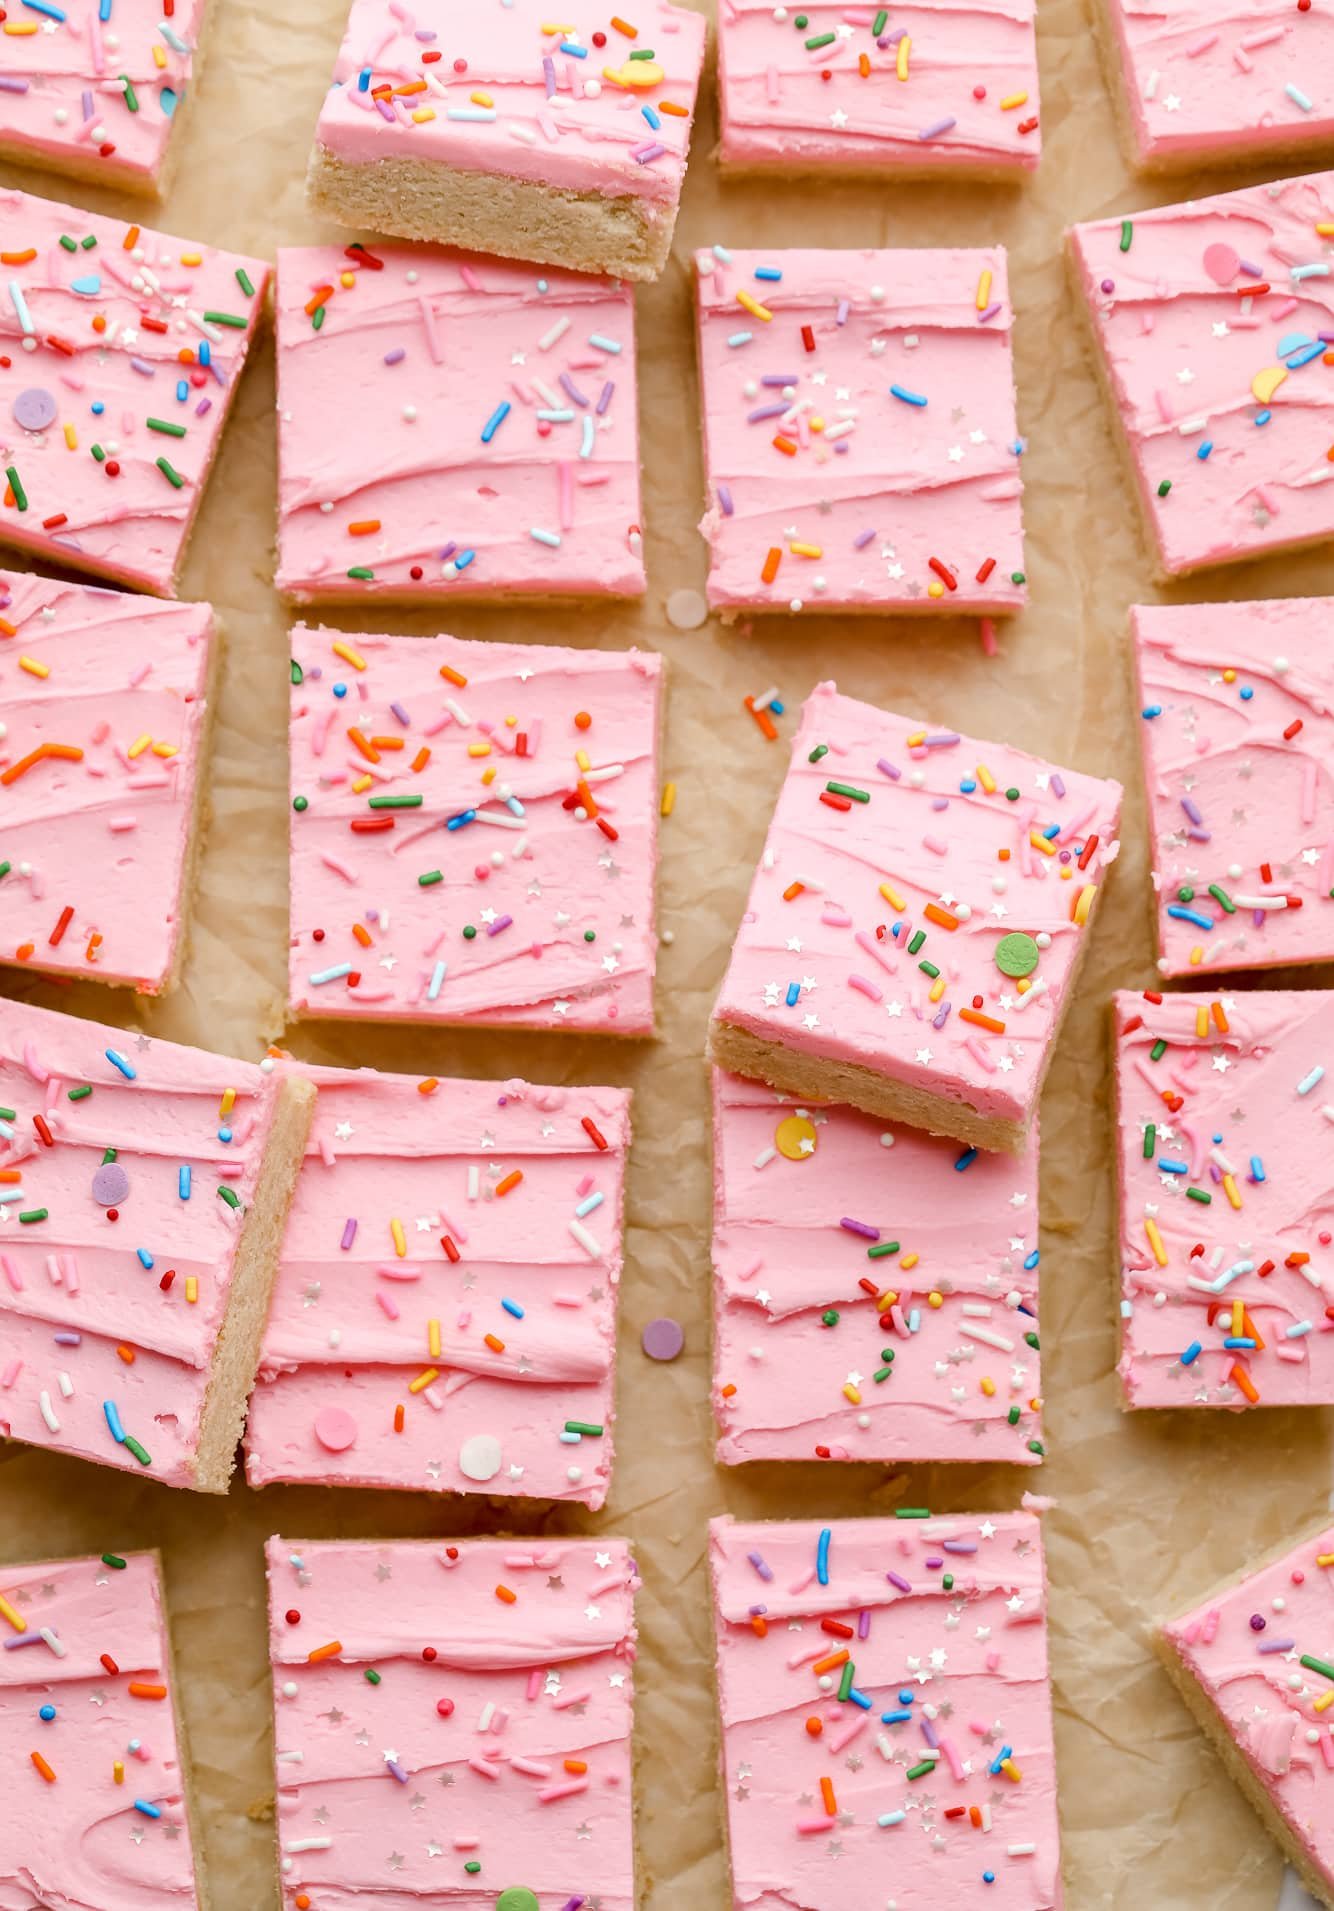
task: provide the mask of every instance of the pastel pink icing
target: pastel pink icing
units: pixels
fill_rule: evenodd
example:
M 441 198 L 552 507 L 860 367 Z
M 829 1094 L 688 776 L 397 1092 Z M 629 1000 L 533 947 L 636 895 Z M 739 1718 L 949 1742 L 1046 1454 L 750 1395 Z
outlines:
M 1062 1898 L 1040 1522 L 1030 1513 L 976 1516 L 743 1523 L 720 1517 L 709 1524 L 725 1783 L 735 1911 L 832 1911 L 884 1905 L 888 1890 L 896 1911 L 930 1911 L 983 1903 L 1025 1911 L 1060 1911 Z M 843 1665 L 815 1669 L 844 1651 L 853 1665 L 851 1696 L 838 1700 Z M 827 1534 L 827 1585 L 819 1576 L 821 1532 Z M 849 1630 L 830 1636 L 825 1620 Z
M 769 1459 L 1008 1461 L 1031 1466 L 1041 1459 L 1040 1370 L 1037 1342 L 1038 1152 L 1036 1141 L 1022 1158 L 979 1152 L 836 1105 L 798 1104 L 755 1082 L 714 1069 L 714 1396 L 721 1462 Z M 893 1240 L 902 1252 L 873 1258 L 870 1251 Z
M 1193 157 L 1229 158 L 1276 147 L 1328 146 L 1334 134 L 1334 111 L 1329 104 L 1334 81 L 1334 41 L 1327 16 L 1318 8 L 1256 0 L 1228 15 L 1180 0 L 1105 0 L 1118 54 L 1135 151 L 1140 164 L 1181 163 Z
M 363 163 L 389 158 L 434 161 L 457 171 L 493 173 L 564 191 L 633 199 L 672 221 L 684 177 L 707 28 L 701 13 L 662 0 L 639 0 L 627 20 L 639 31 L 632 40 L 610 25 L 608 14 L 582 6 L 554 13 L 545 0 L 473 0 L 464 9 L 425 0 L 413 11 L 393 0 L 353 0 L 334 76 L 317 122 L 316 143 L 346 162 Z M 382 89 L 420 83 L 425 91 L 383 100 Z M 663 101 L 684 112 L 661 114 Z M 605 46 L 594 44 L 594 32 L 606 34 Z M 630 57 L 651 49 L 653 61 Z
M 368 597 L 637 596 L 646 588 L 642 556 L 633 297 L 608 280 L 419 247 L 331 247 L 280 249 L 277 298 L 279 485 L 278 589 L 301 602 Z
M 182 1486 L 192 1485 L 200 1415 L 227 1306 L 239 1228 L 258 1181 L 275 1107 L 276 1080 L 258 1066 L 10 1001 L 0 1003 L 0 1172 L 20 1177 L 0 1184 L 0 1434 Z M 147 1467 L 113 1434 L 111 1417 L 151 1456 Z M 109 1148 L 121 1173 L 98 1180 Z M 227 1088 L 236 1100 L 225 1120 L 219 1106 Z M 92 1094 L 71 1100 L 69 1091 L 91 1086 Z M 197 1300 L 186 1299 L 190 1280 L 197 1282 Z
M 183 894 L 203 736 L 213 618 L 209 605 L 148 602 L 98 587 L 63 584 L 29 574 L 0 571 L 0 862 L 10 865 L 4 881 L 0 961 L 127 984 L 155 994 L 172 972 L 189 898 Z M 73 747 L 78 759 L 48 757 L 21 771 L 19 766 L 47 743 Z
M 1330 1642 L 1334 1632 L 1334 1525 L 1327 1528 L 1244 1576 L 1231 1587 L 1163 1628 L 1163 1635 L 1212 1708 L 1266 1796 L 1277 1821 L 1304 1852 L 1315 1872 L 1334 1890 L 1334 1727 L 1328 1707 L 1317 1709 L 1330 1692 Z M 1319 1669 L 1302 1663 L 1315 1658 Z
M 309 1542 L 274 1538 L 267 1547 L 274 1688 L 278 1851 L 284 1891 L 305 1885 L 322 1911 L 401 1911 L 425 1899 L 467 1911 L 493 1911 L 504 1890 L 527 1888 L 543 1911 L 599 1902 L 603 1911 L 633 1911 L 636 1901 L 631 1768 L 636 1569 L 624 1540 Z M 312 1662 L 308 1655 L 336 1642 L 338 1653 Z M 566 1759 L 588 1768 L 571 1774 Z
M 1173 576 L 1326 537 L 1334 531 L 1334 465 L 1329 462 L 1331 397 L 1319 334 L 1334 330 L 1334 281 L 1327 277 L 1331 245 L 1317 228 L 1334 220 L 1334 173 L 1321 173 L 1073 227 L 1068 239 L 1161 567 Z
M 979 742 L 840 696 L 834 683 L 821 683 L 808 699 L 792 742 L 791 759 L 713 1016 L 802 1056 L 855 1063 L 986 1117 L 1030 1120 L 1085 931 L 1072 917 L 1085 890 L 1088 910 L 1116 853 L 1120 785 L 1046 764 L 1006 745 Z M 1027 993 L 997 967 L 998 944 L 1017 933 L 1036 943 Z M 870 798 L 839 811 L 820 802 L 830 782 L 858 788 Z M 954 930 L 925 916 L 928 905 L 955 921 Z M 1053 844 L 1051 854 L 1037 851 L 1035 839 Z M 919 929 L 926 940 L 907 954 Z M 924 961 L 941 971 L 928 979 Z
M 0 510 L 0 542 L 68 568 L 91 571 L 132 587 L 170 596 L 236 385 L 265 303 L 270 272 L 266 263 L 12 190 L 2 190 L 0 204 L 6 251 L 34 257 L 4 268 L 5 291 L 0 297 L 0 354 L 11 362 L 0 370 L 0 462 L 19 475 L 24 504 L 9 479 Z M 155 429 L 150 419 L 183 428 L 183 437 Z M 177 487 L 159 465 L 162 459 L 182 482 Z
M 1136 606 L 1130 614 L 1139 676 L 1141 722 L 1157 901 L 1159 968 L 1167 976 L 1334 958 L 1334 797 L 1324 770 L 1334 759 L 1334 599 L 1303 599 L 1188 607 Z M 1186 909 L 1196 920 L 1168 915 L 1169 908 Z
M 723 611 L 894 607 L 1013 610 L 1026 601 L 1006 254 L 998 247 L 981 250 L 753 252 L 719 248 L 697 252 L 697 307 L 708 499 L 701 530 L 710 545 L 709 602 Z
M 426 1094 L 420 1078 L 321 1068 L 308 1071 L 319 1097 L 304 1167 L 289 1215 L 246 1437 L 247 1479 L 256 1486 L 284 1480 L 542 1497 L 602 1506 L 612 1465 L 616 1318 L 622 1265 L 623 1176 L 630 1131 L 630 1095 L 618 1089 L 536 1087 L 524 1082 L 440 1081 Z M 602 1435 L 561 1441 L 570 1421 L 604 1428 Z
M 662 674 L 657 653 L 355 635 L 298 626 L 291 636 L 301 681 L 292 685 L 290 1002 L 296 1014 L 364 1019 L 592 1029 L 629 1035 L 650 1033 L 656 945 L 657 755 Z
M 1121 1274 L 1121 1379 L 1131 1407 L 1248 1406 L 1247 1382 L 1265 1405 L 1334 1403 L 1334 1282 L 1327 1271 L 1334 1216 L 1328 1169 L 1334 1111 L 1326 1070 L 1334 1067 L 1334 994 L 1324 991 L 1249 991 L 1236 996 L 1169 994 L 1156 1004 L 1130 991 L 1115 999 Z M 1263 1340 L 1264 1346 L 1227 1348 L 1227 1338 Z M 1168 1047 L 1156 1062 L 1150 1052 L 1161 1039 Z M 1239 1337 L 1234 1328 L 1234 1308 L 1243 1309 Z
M 0 1568 L 0 1593 L 24 1624 L 22 1632 L 0 1616 L 0 1750 L 10 1787 L 0 1848 L 0 1908 L 16 1911 L 194 1911 L 198 1903 L 185 1786 L 171 1693 L 170 1651 L 157 1562 L 151 1553 L 128 1553 L 118 1569 L 98 1558 L 60 1559 Z M 168 1688 L 165 1699 L 135 1697 L 131 1683 Z M 56 1776 L 51 1783 L 31 1762 L 36 1750 Z M 39 1719 L 44 1704 L 55 1706 L 54 1720 Z
M 770 0 L 720 0 L 718 30 L 723 162 L 741 167 L 919 170 L 1031 171 L 1039 163 L 1038 76 L 1034 0 L 922 0 L 887 11 L 875 5 L 848 7 L 835 0 L 777 9 Z M 899 79 L 900 41 L 906 37 L 906 79 Z M 878 38 L 874 28 L 883 11 L 886 19 Z
M 51 0 L 52 10 L 17 17 L 36 30 L 27 36 L 6 36 L 0 143 L 40 166 L 57 171 L 94 166 L 101 160 L 110 186 L 127 179 L 155 191 L 173 127 L 173 117 L 193 81 L 193 50 L 203 29 L 207 0 L 178 0 L 166 19 L 159 0 L 118 0 L 104 22 L 98 0 Z M 128 77 L 136 104 L 131 111 L 122 82 Z

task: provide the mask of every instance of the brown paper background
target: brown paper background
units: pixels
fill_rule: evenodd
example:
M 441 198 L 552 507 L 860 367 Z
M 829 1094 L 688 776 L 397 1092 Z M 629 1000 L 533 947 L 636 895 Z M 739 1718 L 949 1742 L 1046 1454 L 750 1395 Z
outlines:
M 1037 179 L 1018 189 L 806 182 L 719 186 L 712 78 L 707 81 L 672 267 L 638 299 L 649 596 L 639 610 L 450 612 L 456 634 L 662 649 L 670 667 L 664 774 L 679 785 L 675 814 L 662 827 L 659 1040 L 642 1046 L 566 1036 L 291 1029 L 296 1054 L 324 1062 L 633 1086 L 636 1094 L 621 1329 L 618 1464 L 604 1515 L 385 1492 L 271 1488 L 213 1501 L 25 1447 L 0 1451 L 0 1553 L 7 1561 L 157 1544 L 164 1550 L 216 1911 L 267 1911 L 276 1901 L 261 1540 L 274 1530 L 296 1537 L 620 1530 L 635 1542 L 644 1576 L 637 1722 L 639 1847 L 644 1902 L 655 1911 L 708 1911 L 724 1905 L 705 1555 L 708 1516 L 881 1513 L 899 1501 L 958 1511 L 1014 1505 L 1025 1486 L 1055 1497 L 1047 1528 L 1064 1869 L 1070 1911 L 1271 1911 L 1280 1886 L 1278 1854 L 1225 1779 L 1143 1645 L 1143 1626 L 1318 1517 L 1330 1500 L 1331 1412 L 1121 1416 L 1113 1377 L 1115 1249 L 1105 1003 L 1110 988 L 1153 983 L 1126 606 L 1155 595 L 1060 265 L 1060 232 L 1072 219 L 1127 211 L 1197 190 L 1132 184 L 1117 153 L 1111 110 L 1080 0 L 1041 0 L 1044 155 Z M 763 740 L 740 701 L 777 683 L 792 710 L 826 674 L 849 693 L 1125 781 L 1125 848 L 1053 1066 L 1042 1114 L 1042 1318 L 1050 1461 L 1042 1472 L 763 1465 L 715 1470 L 708 1391 L 709 1209 L 705 1024 L 788 751 Z M 746 632 L 671 627 L 666 600 L 703 584 L 702 499 L 687 261 L 694 244 L 895 246 L 998 241 L 1010 247 L 1031 600 L 988 660 L 972 620 L 809 619 Z M 207 847 L 184 985 L 166 1006 L 0 971 L 3 992 L 252 1057 L 280 1029 L 286 934 L 285 616 L 270 586 L 275 501 L 272 349 L 266 344 L 247 374 L 187 563 L 182 595 L 212 599 L 229 631 Z M 184 160 L 159 226 L 255 254 L 332 235 L 304 213 L 301 182 L 311 129 L 342 25 L 339 0 L 291 0 L 283 9 L 216 0 L 211 53 L 184 131 Z M 1179 598 L 1334 592 L 1334 554 L 1244 566 Z M 638 1335 L 659 1312 L 686 1323 L 687 1354 L 667 1368 L 644 1359 Z M 437 629 L 432 617 L 381 612 L 373 624 L 402 633 Z M 3 167 L 2 180 L 86 202 L 91 196 Z

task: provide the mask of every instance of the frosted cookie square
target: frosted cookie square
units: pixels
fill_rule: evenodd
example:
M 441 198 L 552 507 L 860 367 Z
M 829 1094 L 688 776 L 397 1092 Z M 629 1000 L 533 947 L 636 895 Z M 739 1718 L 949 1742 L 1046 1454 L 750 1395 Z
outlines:
M 279 459 L 278 589 L 296 601 L 634 597 L 644 593 L 633 298 L 625 286 L 420 248 L 351 246 L 280 250 L 277 304 Z
M 181 564 L 241 373 L 264 310 L 271 268 L 260 261 L 8 189 L 0 194 L 5 289 L 0 303 L 0 434 L 0 542 L 47 562 L 161 596 L 175 597 Z
M 304 1072 L 319 1091 L 316 1115 L 287 1224 L 246 1432 L 246 1473 L 251 1486 L 294 1481 L 570 1499 L 595 1508 L 604 1503 L 613 1459 L 616 1323 L 623 1258 L 623 1187 L 630 1128 L 628 1091 L 428 1078 L 322 1068 Z
M 1326 1526 L 1290 1549 L 1286 1547 L 1214 1591 L 1200 1606 L 1159 1627 L 1154 1643 L 1175 1687 L 1241 1790 L 1319 1905 L 1334 1907 L 1334 1730 L 1330 1709 L 1334 1678 L 1330 1647 L 1334 1602 L 1334 1526 Z
M 1004 249 L 889 251 L 740 251 L 719 247 L 696 253 L 697 318 L 707 497 L 701 528 L 711 551 L 707 598 L 728 622 L 744 611 L 1016 611 L 1026 600 L 1007 268 Z
M 0 155 L 10 161 L 126 192 L 160 198 L 176 171 L 183 122 L 197 76 L 199 42 L 206 26 L 207 0 L 178 0 L 165 12 L 158 0 L 113 0 L 87 0 L 44 0 L 44 4 L 11 16 L 6 35 L 4 73 L 0 77 Z
M 723 1771 L 733 1902 L 762 1911 L 798 1904 L 808 1911 L 880 1906 L 889 1887 L 900 1911 L 1011 1901 L 1029 1911 L 1060 1911 L 1062 1896 L 1042 1537 L 1039 1519 L 1028 1513 L 932 1517 L 922 1508 L 895 1518 L 709 1523 Z
M 274 1539 L 268 1542 L 269 1646 L 274 1686 L 278 1861 L 285 1903 L 291 1890 L 331 1903 L 350 1894 L 368 1911 L 393 1911 L 410 1896 L 447 1900 L 460 1911 L 550 1911 L 570 1904 L 633 1911 L 636 1904 L 631 1749 L 638 1577 L 626 1542 L 617 1538 L 353 1542 Z
M 1038 1151 L 1036 1138 L 1021 1157 L 983 1153 L 837 1105 L 799 1104 L 762 1085 L 714 1070 L 714 1396 L 720 1461 L 731 1465 L 757 1459 L 1008 1462 L 1035 1466 L 1043 1456 L 1038 1316 Z
M 0 1427 L 7 1439 L 54 1449 L 200 1491 L 226 1493 L 253 1378 L 283 1222 L 310 1120 L 313 1090 L 301 1080 L 281 1080 L 263 1067 L 5 1000 L 0 1005 Z
M 1005 745 L 979 742 L 839 695 L 835 684 L 823 683 L 807 699 L 792 745 L 791 759 L 709 1027 L 709 1055 L 718 1065 L 801 1097 L 846 1102 L 891 1122 L 900 1121 L 979 1147 L 1022 1151 L 1083 952 L 1096 899 L 1118 850 L 1119 784 L 1048 764 Z
M 632 1035 L 652 1033 L 661 661 L 657 654 L 365 635 L 299 626 L 292 632 L 290 1002 L 296 1016 L 575 1029 Z
M 809 173 L 829 177 L 871 172 L 902 178 L 958 176 L 1009 181 L 1035 169 L 1041 152 L 1034 0 L 987 0 L 966 9 L 953 0 L 939 6 L 849 8 L 823 0 L 801 8 L 775 7 L 770 0 L 722 0 L 718 25 L 721 161 L 726 170 Z M 956 57 L 961 38 L 968 57 Z
M 543 0 L 506 0 L 458 7 L 431 0 L 411 16 L 392 0 L 353 0 L 331 87 L 320 112 L 307 180 L 311 209 L 354 227 L 632 280 L 655 280 L 667 263 L 685 171 L 707 30 L 702 14 L 661 0 L 641 0 L 629 20 L 599 12 L 557 21 Z
M 1075 226 L 1067 236 L 1072 270 L 1092 325 L 1096 368 L 1111 406 L 1161 579 L 1324 541 L 1334 534 L 1334 473 L 1324 415 L 1326 334 L 1334 330 L 1330 234 L 1334 232 L 1334 173 L 1320 173 Z
M 1334 795 L 1321 768 L 1334 760 L 1334 599 L 1310 599 L 1186 606 L 1135 606 L 1131 611 L 1150 827 L 1159 969 L 1166 976 L 1192 977 L 1200 970 L 1251 969 L 1334 959 Z
M 160 1557 L 154 1551 L 0 1566 L 0 1752 L 14 1787 L 0 1844 L 0 1891 L 9 1905 L 98 1906 L 100 1911 L 157 1911 L 158 1906 L 198 1911 L 210 1903 L 191 1791 L 190 1764 L 179 1706 Z
M 1326 1071 L 1334 1069 L 1334 994 L 1327 991 L 1249 991 L 1236 995 L 1117 993 L 1114 1000 L 1120 1214 L 1121 1381 L 1130 1408 L 1334 1404 L 1334 1279 L 1328 1271 L 1328 1232 L 1321 1224 L 1334 1110 Z
M 213 688 L 221 649 L 210 605 L 149 601 L 97 587 L 59 583 L 31 574 L 0 571 L 0 868 L 0 962 L 121 984 L 153 996 L 171 989 L 179 977 L 205 815 Z

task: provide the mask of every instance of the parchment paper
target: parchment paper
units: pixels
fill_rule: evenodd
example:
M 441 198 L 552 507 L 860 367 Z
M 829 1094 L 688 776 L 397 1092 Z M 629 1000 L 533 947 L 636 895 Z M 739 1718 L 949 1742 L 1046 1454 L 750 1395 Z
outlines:
M 649 597 L 640 611 L 452 613 L 456 634 L 662 649 L 670 668 L 665 774 L 678 783 L 676 812 L 662 828 L 660 1040 L 637 1046 L 594 1039 L 293 1028 L 286 1039 L 297 1055 L 329 1063 L 632 1085 L 636 1098 L 622 1313 L 618 1471 L 604 1516 L 506 1506 L 508 1531 L 623 1531 L 635 1542 L 644 1576 L 637 1738 L 641 1874 L 651 1911 L 714 1911 L 729 1902 L 720 1843 L 704 1524 L 709 1516 L 880 1513 L 900 1501 L 959 1511 L 1013 1505 L 1025 1485 L 1055 1498 L 1047 1523 L 1065 1877 L 1071 1911 L 1271 1911 L 1280 1890 L 1280 1862 L 1146 1652 L 1142 1628 L 1322 1514 L 1331 1488 L 1331 1412 L 1123 1418 L 1113 1378 L 1115 1265 L 1105 1002 L 1111 987 L 1152 985 L 1138 751 L 1125 632 L 1126 606 L 1155 595 L 1060 265 L 1060 232 L 1069 221 L 1189 196 L 1196 180 L 1150 189 L 1128 181 L 1081 0 L 1042 0 L 1043 159 L 1037 180 L 1021 188 L 718 184 L 712 82 L 707 86 L 672 268 L 638 297 Z M 1124 780 L 1129 794 L 1122 865 L 1101 911 L 1042 1110 L 1042 1316 L 1050 1462 L 1040 1474 L 933 1468 L 895 1477 L 871 1466 L 714 1468 L 708 1390 L 709 1172 L 704 1027 L 787 753 L 762 739 L 740 701 L 777 683 L 791 708 L 826 674 L 850 693 Z M 694 244 L 915 245 L 999 241 L 1010 246 L 1032 604 L 987 659 L 974 621 L 809 620 L 754 630 L 673 629 L 666 600 L 702 585 L 701 480 L 686 262 Z M 217 1911 L 264 1911 L 275 1902 L 261 1540 L 266 1536 L 470 1534 L 501 1527 L 485 1501 L 357 1491 L 235 1487 L 221 1503 L 22 1447 L 0 1452 L 0 1549 L 8 1560 L 156 1544 L 164 1549 Z M 187 563 L 183 594 L 216 602 L 230 637 L 198 913 L 182 989 L 165 1007 L 140 1009 L 122 992 L 56 986 L 0 971 L 0 991 L 253 1057 L 279 1027 L 286 927 L 285 617 L 270 587 L 275 497 L 272 351 L 262 349 L 247 376 Z M 312 126 L 341 30 L 340 0 L 291 0 L 283 9 L 218 0 L 212 45 L 163 228 L 257 253 L 336 235 L 306 217 L 301 183 Z M 1240 567 L 1181 598 L 1334 592 L 1334 553 Z M 650 1364 L 638 1347 L 643 1323 L 664 1312 L 686 1323 L 688 1352 L 673 1367 Z M 425 633 L 432 619 L 384 612 L 381 628 Z M 5 167 L 5 181 L 78 198 Z

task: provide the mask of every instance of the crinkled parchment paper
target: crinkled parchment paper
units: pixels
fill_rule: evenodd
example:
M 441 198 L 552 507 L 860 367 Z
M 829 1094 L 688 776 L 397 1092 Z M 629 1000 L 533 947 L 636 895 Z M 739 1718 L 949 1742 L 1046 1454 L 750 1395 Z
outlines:
M 679 785 L 675 813 L 662 829 L 660 1039 L 643 1045 L 553 1036 L 292 1029 L 295 1053 L 324 1062 L 633 1086 L 636 1095 L 621 1339 L 619 1462 L 605 1516 L 506 1505 L 509 1531 L 623 1531 L 635 1542 L 644 1576 L 637 1740 L 641 1874 L 652 1911 L 714 1911 L 728 1900 L 720 1845 L 705 1548 L 708 1516 L 881 1513 L 901 1500 L 957 1511 L 1014 1505 L 1024 1485 L 1055 1498 L 1047 1523 L 1065 1877 L 1071 1911 L 1270 1911 L 1281 1889 L 1278 1855 L 1229 1785 L 1143 1644 L 1143 1626 L 1319 1516 L 1330 1499 L 1330 1412 L 1121 1416 L 1114 1379 L 1114 1236 L 1105 1000 L 1112 987 L 1153 983 L 1136 741 L 1125 608 L 1154 592 L 1059 262 L 1061 230 L 1070 221 L 1188 195 L 1128 183 L 1081 0 L 1042 0 L 1043 158 L 1038 179 L 1020 188 L 718 184 L 710 79 L 672 268 L 638 297 L 649 596 L 641 610 L 514 613 L 459 609 L 449 625 L 458 635 L 661 648 L 670 664 L 665 773 Z M 1052 1073 L 1042 1116 L 1043 1331 L 1050 1461 L 1041 1473 L 805 1465 L 715 1470 L 708 1393 L 709 1208 L 704 1027 L 786 757 L 741 710 L 742 695 L 778 684 L 791 710 L 823 675 L 853 694 L 985 737 L 995 736 L 1127 783 L 1126 845 Z M 975 622 L 822 619 L 752 631 L 672 628 L 668 598 L 703 584 L 700 472 L 687 260 L 698 243 L 904 246 L 1000 240 L 1010 248 L 1032 602 L 987 658 Z M 275 1900 L 261 1540 L 267 1536 L 482 1534 L 502 1523 L 482 1499 L 295 1488 L 204 1499 L 28 1448 L 0 1452 L 0 1551 L 10 1560 L 158 1543 L 165 1553 L 217 1911 L 265 1911 Z M 279 1030 L 286 927 L 285 617 L 270 587 L 275 499 L 272 350 L 261 349 L 247 375 L 187 564 L 183 593 L 218 605 L 229 641 L 199 909 L 182 988 L 168 1006 L 139 1008 L 121 992 L 59 987 L 4 970 L 2 991 L 249 1056 Z M 327 236 L 304 213 L 301 182 L 312 126 L 341 29 L 340 0 L 293 0 L 282 9 L 218 0 L 215 35 L 163 227 L 257 254 Z M 1334 555 L 1266 561 L 1179 596 L 1334 592 Z M 638 1345 L 644 1322 L 666 1312 L 686 1323 L 687 1353 L 673 1366 L 648 1363 Z M 383 612 L 383 628 L 425 633 L 431 618 Z M 59 189 L 4 168 L 3 176 L 41 192 Z

